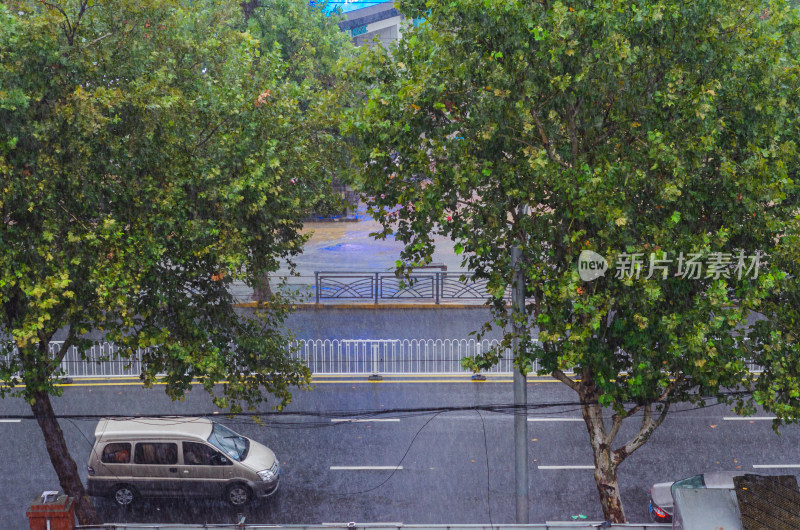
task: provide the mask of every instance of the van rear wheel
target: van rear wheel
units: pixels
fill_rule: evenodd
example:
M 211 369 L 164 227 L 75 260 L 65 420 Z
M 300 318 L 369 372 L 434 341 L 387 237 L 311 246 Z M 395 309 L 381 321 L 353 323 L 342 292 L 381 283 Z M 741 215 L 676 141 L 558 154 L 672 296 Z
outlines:
M 127 508 L 131 506 L 134 502 L 136 500 L 137 494 L 134 488 L 126 484 L 123 484 L 116 486 L 112 498 L 115 504 L 119 507 Z
M 235 507 L 240 507 L 249 503 L 252 496 L 250 489 L 245 484 L 233 484 L 227 488 L 225 497 L 228 503 Z

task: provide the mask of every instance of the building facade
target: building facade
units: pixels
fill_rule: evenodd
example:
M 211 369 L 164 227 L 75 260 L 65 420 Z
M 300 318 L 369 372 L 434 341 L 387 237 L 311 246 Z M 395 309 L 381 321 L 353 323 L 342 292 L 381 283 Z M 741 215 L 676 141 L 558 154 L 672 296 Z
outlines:
M 409 23 L 413 24 L 417 21 L 409 21 L 394 7 L 393 2 L 383 2 L 378 4 L 344 13 L 346 20 L 339 23 L 340 29 L 350 35 L 355 45 L 360 46 L 366 44 L 373 46 L 376 36 L 381 45 L 387 46 L 401 38 L 403 30 Z

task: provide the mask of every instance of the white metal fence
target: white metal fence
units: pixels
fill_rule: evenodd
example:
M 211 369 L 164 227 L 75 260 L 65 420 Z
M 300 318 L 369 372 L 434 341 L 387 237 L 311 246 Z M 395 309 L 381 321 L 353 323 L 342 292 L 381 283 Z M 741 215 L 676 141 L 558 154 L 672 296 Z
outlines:
M 321 339 L 300 340 L 291 344 L 293 358 L 303 361 L 315 375 L 335 375 L 339 374 L 360 375 L 446 374 L 467 374 L 471 372 L 460 365 L 464 357 L 486 353 L 498 347 L 499 340 L 479 340 L 471 339 Z M 70 378 L 109 377 L 138 377 L 141 372 L 144 350 L 140 349 L 131 358 L 121 358 L 114 343 L 98 343 L 82 354 L 74 346 L 69 349 L 61 364 L 62 376 Z M 484 373 L 510 375 L 514 369 L 512 352 L 505 348 L 501 353 L 500 362 Z M 63 343 L 54 342 L 49 345 L 53 356 L 60 349 Z M 754 374 L 761 371 L 760 366 L 752 364 L 748 367 Z M 0 356 L 0 363 L 9 362 L 9 358 Z M 532 365 L 533 373 L 539 369 L 538 362 Z
M 290 345 L 292 357 L 307 364 L 313 374 L 383 374 L 408 374 L 417 373 L 440 374 L 470 373 L 460 366 L 464 357 L 487 352 L 498 345 L 498 340 L 452 339 L 406 339 L 402 340 L 384 339 L 314 339 L 296 341 Z M 117 348 L 112 342 L 97 343 L 82 354 L 73 346 L 67 351 L 60 368 L 64 377 L 75 378 L 98 377 L 136 377 L 141 373 L 144 350 L 140 349 L 130 358 L 121 358 Z M 499 364 L 490 369 L 490 373 L 511 373 L 513 366 L 511 351 L 505 350 Z M 50 349 L 52 356 L 61 348 L 63 342 L 51 342 Z M 0 357 L 0 363 L 9 362 L 9 357 Z
M 61 368 L 66 377 L 76 378 L 85 377 L 112 377 L 129 376 L 136 377 L 142 373 L 142 361 L 144 350 L 139 348 L 135 355 L 128 358 L 120 358 L 115 344 L 106 342 L 98 342 L 93 345 L 91 349 L 82 356 L 76 347 L 70 347 L 61 364 Z M 51 343 L 50 347 L 53 354 L 60 349 L 62 343 Z
M 305 362 L 314 374 L 452 374 L 470 372 L 461 366 L 461 360 L 465 357 L 485 353 L 498 346 L 498 340 L 452 339 L 405 339 L 401 340 L 381 339 L 357 340 L 307 340 L 298 342 L 295 357 Z M 511 373 L 513 368 L 513 357 L 510 350 L 504 350 L 501 361 L 491 369 L 490 373 Z

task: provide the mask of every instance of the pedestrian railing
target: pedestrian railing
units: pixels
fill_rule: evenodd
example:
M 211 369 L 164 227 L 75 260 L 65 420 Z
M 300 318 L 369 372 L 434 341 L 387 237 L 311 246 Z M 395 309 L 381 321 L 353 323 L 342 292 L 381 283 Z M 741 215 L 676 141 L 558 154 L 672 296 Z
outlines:
M 462 358 L 486 353 L 501 347 L 498 340 L 469 339 L 317 339 L 299 340 L 289 345 L 292 358 L 304 362 L 314 375 L 339 375 L 343 374 L 368 376 L 418 374 L 471 374 L 471 370 L 461 367 Z M 105 342 L 99 342 L 81 354 L 75 345 L 69 349 L 60 366 L 61 376 L 69 378 L 104 377 L 138 377 L 142 372 L 145 349 L 138 349 L 130 356 L 121 356 L 116 344 Z M 513 355 L 510 349 L 504 348 L 500 353 L 500 361 L 490 369 L 481 373 L 510 375 L 514 371 Z M 53 356 L 61 347 L 63 342 L 52 342 L 49 347 Z M 760 373 L 763 368 L 751 362 L 748 369 L 753 373 Z M 13 352 L 7 357 L 0 356 L 0 364 L 6 364 L 17 353 Z M 536 360 L 531 367 L 531 372 L 536 373 L 540 367 Z
M 462 374 L 471 372 L 461 366 L 461 361 L 464 357 L 482 354 L 498 347 L 500 341 L 494 340 L 458 339 L 407 339 L 399 340 L 371 339 L 360 340 L 306 340 L 295 343 L 296 348 L 294 356 L 307 364 L 313 374 L 367 374 L 371 375 L 414 374 Z M 511 373 L 513 369 L 513 356 L 510 350 L 506 349 L 502 352 L 501 361 L 491 369 L 489 373 Z
M 487 288 L 488 280 L 475 278 L 472 272 L 411 272 L 408 278 L 398 278 L 393 272 L 362 272 L 322 271 L 315 273 L 315 292 L 316 304 L 328 300 L 346 301 L 353 300 L 368 300 L 376 304 L 389 300 L 394 301 L 403 300 L 428 301 L 436 303 L 466 301 L 487 301 L 491 296 Z

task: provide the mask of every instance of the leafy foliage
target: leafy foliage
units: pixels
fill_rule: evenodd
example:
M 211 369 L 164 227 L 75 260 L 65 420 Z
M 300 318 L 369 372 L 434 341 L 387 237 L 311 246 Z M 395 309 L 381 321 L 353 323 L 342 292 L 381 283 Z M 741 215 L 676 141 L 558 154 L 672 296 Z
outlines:
M 296 168 L 297 184 L 304 192 L 303 200 L 305 211 L 317 214 L 331 214 L 341 211 L 343 206 L 340 196 L 333 196 L 327 191 L 331 183 L 337 184 L 347 180 L 348 157 L 339 130 L 339 122 L 344 105 L 350 104 L 352 88 L 342 81 L 338 64 L 340 60 L 354 56 L 355 51 L 349 37 L 338 29 L 339 17 L 326 14 L 327 2 L 310 3 L 303 0 L 276 0 L 267 2 L 256 2 L 248 20 L 248 31 L 258 39 L 261 55 L 275 55 L 281 58 L 281 77 L 280 96 L 293 100 L 303 112 L 292 121 L 293 153 L 286 153 L 286 162 L 293 160 L 303 166 Z
M 625 520 L 616 489 L 616 468 L 663 420 L 672 401 L 702 402 L 702 395 L 728 400 L 726 389 L 737 388 L 748 375 L 749 348 L 738 338 L 752 311 L 758 311 L 785 272 L 777 262 L 762 263 L 758 274 L 738 275 L 737 257 L 771 252 L 796 207 L 798 107 L 797 10 L 782 1 L 627 2 L 614 0 L 598 2 L 448 1 L 406 2 L 403 7 L 409 17 L 425 16 L 426 22 L 390 51 L 376 49 L 352 67 L 349 74 L 371 86 L 364 110 L 353 117 L 352 128 L 365 143 L 360 158 L 372 213 L 384 224 L 380 238 L 393 234 L 405 243 L 404 264 L 430 261 L 434 233 L 449 236 L 464 254 L 464 265 L 489 281 L 496 324 L 529 323 L 516 362 L 526 372 L 533 359 L 580 394 L 595 455 L 597 483 L 607 520 Z M 510 248 L 520 246 L 528 291 L 526 315 L 513 314 L 504 301 L 514 274 Z M 697 280 L 677 275 L 680 255 L 697 254 L 704 264 L 722 252 L 732 263 L 723 275 L 704 268 Z M 612 269 L 593 282 L 581 281 L 577 259 L 584 250 L 606 257 Z M 612 452 L 611 446 L 623 420 L 637 414 L 642 422 L 638 435 Z M 613 265 L 636 253 L 645 267 L 629 275 Z M 464 361 L 475 369 L 487 368 L 498 360 L 496 352 Z M 614 417 L 608 429 L 597 404 L 613 408 Z M 671 270 L 647 269 L 657 259 L 672 260 Z M 504 347 L 511 344 L 512 333 L 507 331 Z M 578 379 L 565 375 L 573 367 Z
M 790 221 L 773 254 L 773 261 L 783 273 L 776 276 L 776 287 L 772 293 L 763 303 L 760 310 L 765 319 L 755 322 L 749 333 L 749 343 L 754 360 L 763 367 L 763 372 L 755 382 L 754 396 L 757 402 L 776 415 L 774 426 L 776 430 L 783 423 L 800 421 L 800 346 L 797 339 L 800 332 L 800 316 L 798 312 L 800 297 L 800 280 L 797 257 L 800 252 L 799 228 L 800 218 L 796 217 Z
M 136 348 L 149 348 L 143 378 L 150 385 L 159 373 L 167 373 L 167 393 L 178 398 L 196 376 L 210 389 L 215 382 L 227 380 L 220 406 L 262 400 L 261 386 L 277 396 L 280 404 L 290 400 L 289 386 L 307 383 L 308 370 L 288 358 L 279 301 L 255 321 L 235 314 L 228 288 L 233 280 L 253 281 L 302 249 L 301 229 L 306 188 L 295 183 L 308 177 L 302 154 L 309 139 L 294 134 L 304 117 L 296 99 L 281 92 L 285 67 L 277 50 L 262 52 L 258 40 L 237 28 L 242 18 L 237 4 L 211 1 L 184 5 L 179 2 L 47 5 L 22 2 L 3 8 L 0 79 L 3 88 L 0 107 L 2 196 L 0 299 L 3 332 L 19 350 L 3 367 L 2 379 L 10 383 L 25 382 L 21 394 L 30 398 L 35 391 L 60 392 L 50 377 L 61 359 L 49 360 L 40 353 L 59 328 L 70 330 L 64 347 L 87 345 L 81 338 L 97 327 L 130 353 Z

